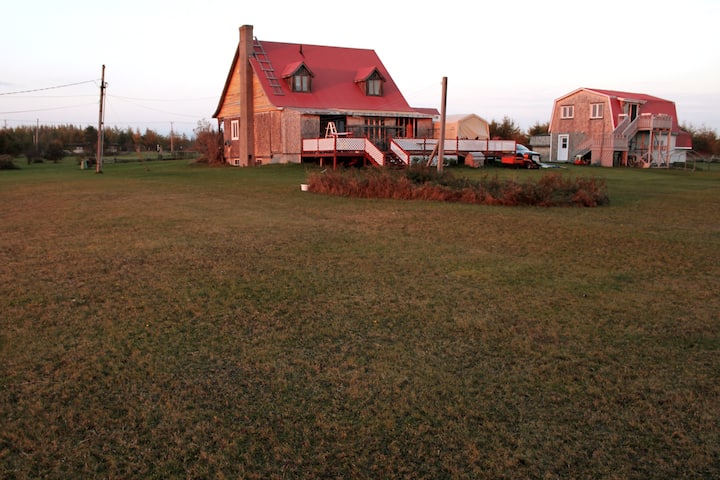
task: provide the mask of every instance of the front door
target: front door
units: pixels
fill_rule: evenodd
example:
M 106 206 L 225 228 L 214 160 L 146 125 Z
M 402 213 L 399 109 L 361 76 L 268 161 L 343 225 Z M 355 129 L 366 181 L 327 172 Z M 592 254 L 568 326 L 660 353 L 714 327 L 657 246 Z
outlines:
M 569 134 L 558 134 L 557 161 L 560 162 L 567 162 L 569 154 Z

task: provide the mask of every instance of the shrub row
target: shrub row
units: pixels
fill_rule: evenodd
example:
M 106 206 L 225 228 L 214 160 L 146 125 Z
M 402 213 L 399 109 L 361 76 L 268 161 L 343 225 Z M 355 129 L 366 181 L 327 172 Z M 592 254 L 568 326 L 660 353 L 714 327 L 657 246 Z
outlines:
M 19 169 L 19 167 L 14 163 L 13 158 L 12 156 L 4 154 L 0 155 L 0 170 L 4 170 Z
M 596 178 L 571 177 L 556 173 L 549 173 L 537 179 L 528 179 L 521 182 L 510 179 L 500 179 L 496 176 L 484 176 L 479 181 L 455 176 L 450 173 L 420 167 L 403 170 L 339 170 L 310 173 L 308 180 L 308 191 L 347 197 L 445 201 L 489 205 L 518 206 L 576 206 L 593 207 L 609 204 L 605 179 Z

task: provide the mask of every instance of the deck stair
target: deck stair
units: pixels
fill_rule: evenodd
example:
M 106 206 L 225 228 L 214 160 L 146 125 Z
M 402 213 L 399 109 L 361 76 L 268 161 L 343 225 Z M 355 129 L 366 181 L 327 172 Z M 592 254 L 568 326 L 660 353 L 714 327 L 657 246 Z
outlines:
M 315 138 L 303 139 L 302 144 L 302 155 L 308 157 L 327 157 L 335 159 L 342 157 L 351 157 L 362 156 L 376 166 L 385 166 L 385 154 L 374 144 L 369 139 L 363 138 L 347 138 L 335 135 L 324 138 Z

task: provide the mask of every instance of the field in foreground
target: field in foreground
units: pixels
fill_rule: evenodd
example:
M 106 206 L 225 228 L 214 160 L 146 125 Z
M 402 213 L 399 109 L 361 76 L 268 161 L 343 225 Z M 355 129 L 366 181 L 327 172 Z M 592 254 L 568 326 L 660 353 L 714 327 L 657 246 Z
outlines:
M 597 175 L 607 179 L 611 206 L 595 208 L 505 208 L 430 202 L 348 199 L 299 191 L 308 173 L 303 166 L 270 166 L 253 169 L 196 168 L 181 162 L 151 162 L 141 165 L 111 165 L 102 176 L 67 165 L 35 165 L 19 171 L 0 172 L 0 478 L 623 478 L 720 478 L 720 172 L 614 170 L 569 168 L 566 175 Z M 545 172 L 502 172 L 498 175 L 541 175 Z M 460 170 L 471 177 L 485 172 Z

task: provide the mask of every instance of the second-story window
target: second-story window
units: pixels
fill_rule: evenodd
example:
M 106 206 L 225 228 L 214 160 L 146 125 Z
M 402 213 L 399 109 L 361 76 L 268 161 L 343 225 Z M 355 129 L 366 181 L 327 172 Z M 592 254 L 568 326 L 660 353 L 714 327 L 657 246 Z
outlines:
M 309 71 L 305 67 L 301 67 L 303 68 L 298 69 L 291 78 L 292 84 L 292 90 L 295 92 L 311 92 L 311 76 Z
M 563 105 L 565 106 L 561 106 L 561 118 L 564 119 L 569 119 L 574 117 L 574 106 L 572 105 Z
M 594 103 L 596 104 L 591 104 L 591 116 L 590 116 L 592 119 L 596 119 L 603 118 L 603 104 L 601 103 Z
M 366 84 L 366 96 L 382 96 L 382 79 L 378 72 L 376 71 L 367 79 Z

